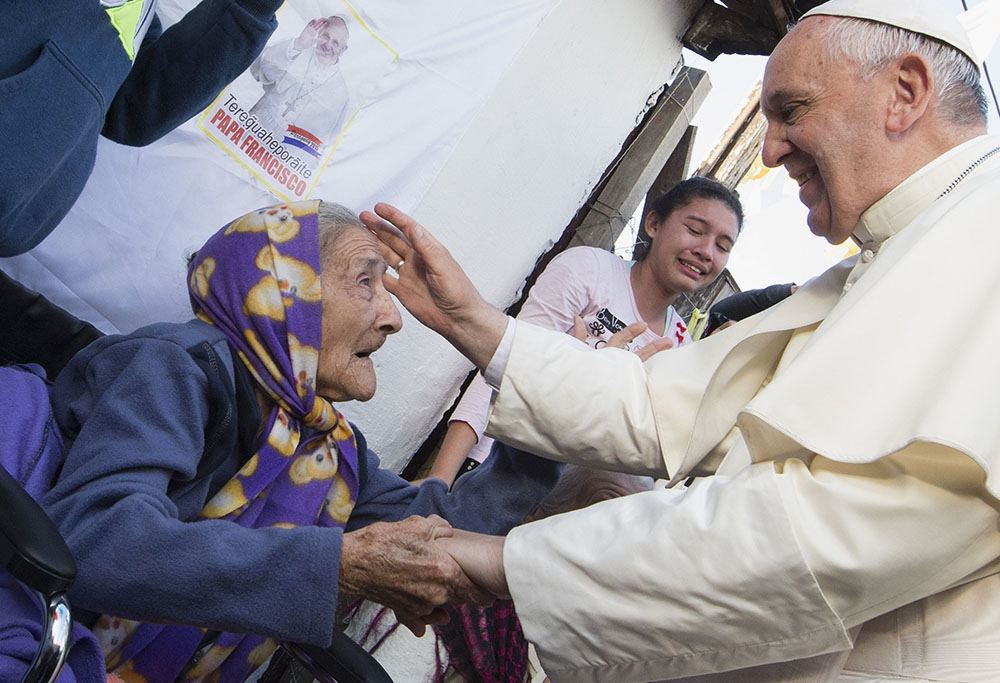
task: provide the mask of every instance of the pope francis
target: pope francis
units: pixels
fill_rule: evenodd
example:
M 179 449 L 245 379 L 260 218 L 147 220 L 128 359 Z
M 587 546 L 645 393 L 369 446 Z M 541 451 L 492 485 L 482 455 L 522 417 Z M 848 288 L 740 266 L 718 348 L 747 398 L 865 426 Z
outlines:
M 447 251 L 413 220 L 385 204 L 362 218 L 381 238 L 387 262 L 400 265 L 386 285 L 416 316 L 467 355 L 498 390 L 487 433 L 503 441 L 555 459 L 668 478 L 676 488 L 634 495 L 518 528 L 506 538 L 469 535 L 452 540 L 452 551 L 475 580 L 497 592 L 512 595 L 527 638 L 537 644 L 546 673 L 558 681 L 645 681 L 693 677 L 696 681 L 1000 681 L 1000 308 L 993 299 L 1000 288 L 1000 230 L 996 214 L 1000 192 L 1000 138 L 986 136 L 986 105 L 973 52 L 962 26 L 933 0 L 832 0 L 808 12 L 778 45 L 765 68 L 761 106 L 769 122 L 762 159 L 797 180 L 811 230 L 836 245 L 852 237 L 862 251 L 811 281 L 787 300 L 710 338 L 645 361 L 619 349 L 592 352 L 574 339 L 509 319 L 483 302 Z M 686 489 L 679 484 L 693 474 L 703 478 Z

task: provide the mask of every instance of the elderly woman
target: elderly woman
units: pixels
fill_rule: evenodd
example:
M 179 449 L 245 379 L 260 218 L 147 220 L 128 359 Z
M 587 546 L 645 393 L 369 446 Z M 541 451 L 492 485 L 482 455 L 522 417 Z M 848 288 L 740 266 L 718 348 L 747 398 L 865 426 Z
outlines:
M 511 452 L 449 495 L 441 482 L 416 488 L 382 468 L 361 435 L 330 402 L 371 399 L 377 385 L 371 356 L 402 324 L 381 279 L 386 268 L 375 240 L 354 215 L 337 205 L 311 201 L 266 208 L 237 219 L 215 234 L 192 259 L 189 271 L 190 296 L 197 321 L 154 324 L 128 335 L 103 337 L 76 356 L 56 380 L 52 390 L 54 414 L 68 448 L 58 479 L 42 500 L 77 558 L 79 574 L 70 596 L 83 622 L 95 630 L 110 670 L 147 682 L 198 679 L 214 671 L 221 681 L 239 680 L 265 660 L 279 639 L 326 646 L 333 636 L 338 589 L 392 606 L 408 625 L 434 621 L 437 606 L 486 597 L 432 540 L 453 533 L 447 521 L 414 517 L 392 525 L 371 523 L 439 513 L 458 527 L 501 534 L 533 507 L 559 476 L 556 464 Z

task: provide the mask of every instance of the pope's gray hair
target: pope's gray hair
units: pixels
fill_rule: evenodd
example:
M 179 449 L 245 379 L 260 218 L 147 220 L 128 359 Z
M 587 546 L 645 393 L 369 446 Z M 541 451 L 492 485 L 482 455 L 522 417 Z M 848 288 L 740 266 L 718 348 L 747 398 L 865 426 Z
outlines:
M 318 242 L 320 253 L 320 265 L 323 270 L 329 265 L 334 253 L 335 244 L 346 229 L 353 227 L 366 228 L 356 214 L 342 205 L 330 202 L 320 201 L 318 211 Z
M 977 67 L 967 55 L 949 45 L 919 33 L 875 21 L 844 17 L 834 17 L 835 21 L 826 35 L 828 50 L 835 56 L 845 57 L 858 65 L 865 80 L 871 79 L 892 61 L 909 54 L 917 54 L 928 62 L 943 116 L 948 121 L 959 124 L 981 123 L 985 124 L 988 110 L 988 102 L 981 84 Z

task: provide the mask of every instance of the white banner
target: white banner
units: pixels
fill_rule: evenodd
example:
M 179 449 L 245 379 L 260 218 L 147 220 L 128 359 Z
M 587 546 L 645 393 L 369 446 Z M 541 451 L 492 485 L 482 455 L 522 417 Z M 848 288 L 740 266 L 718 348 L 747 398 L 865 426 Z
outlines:
M 528 38 L 558 0 L 505 0 L 476 4 L 461 0 L 288 0 L 278 14 L 279 26 L 259 58 L 203 112 L 150 147 L 134 149 L 101 140 L 96 168 L 82 196 L 62 224 L 30 254 L 0 261 L 1 269 L 106 331 L 127 331 L 156 320 L 183 320 L 190 317 L 184 281 L 185 257 L 223 224 L 252 209 L 277 202 L 316 198 L 342 203 L 358 212 L 386 200 L 410 211 L 423 197 L 476 113 Z M 194 2 L 162 0 L 158 9 L 165 24 L 174 22 Z
M 225 90 L 200 118 L 198 127 L 275 195 L 291 202 L 311 196 L 349 125 L 359 113 L 381 77 L 400 56 L 366 24 L 347 2 L 335 0 L 307 9 L 298 5 L 283 8 L 279 29 L 249 69 Z M 317 12 L 314 16 L 303 15 L 303 11 Z

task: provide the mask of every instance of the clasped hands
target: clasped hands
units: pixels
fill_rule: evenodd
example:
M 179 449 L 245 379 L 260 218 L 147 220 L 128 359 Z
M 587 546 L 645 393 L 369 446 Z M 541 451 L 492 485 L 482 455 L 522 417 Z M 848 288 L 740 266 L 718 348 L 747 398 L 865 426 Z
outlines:
M 379 522 L 344 535 L 340 564 L 339 587 L 342 592 L 372 600 L 393 609 L 399 621 L 418 636 L 423 635 L 426 625 L 447 623 L 449 616 L 440 608 L 444 605 L 471 602 L 486 605 L 508 594 L 502 563 L 503 538 L 456 530 L 443 518 L 433 515 L 429 517 L 412 516 L 399 522 Z

